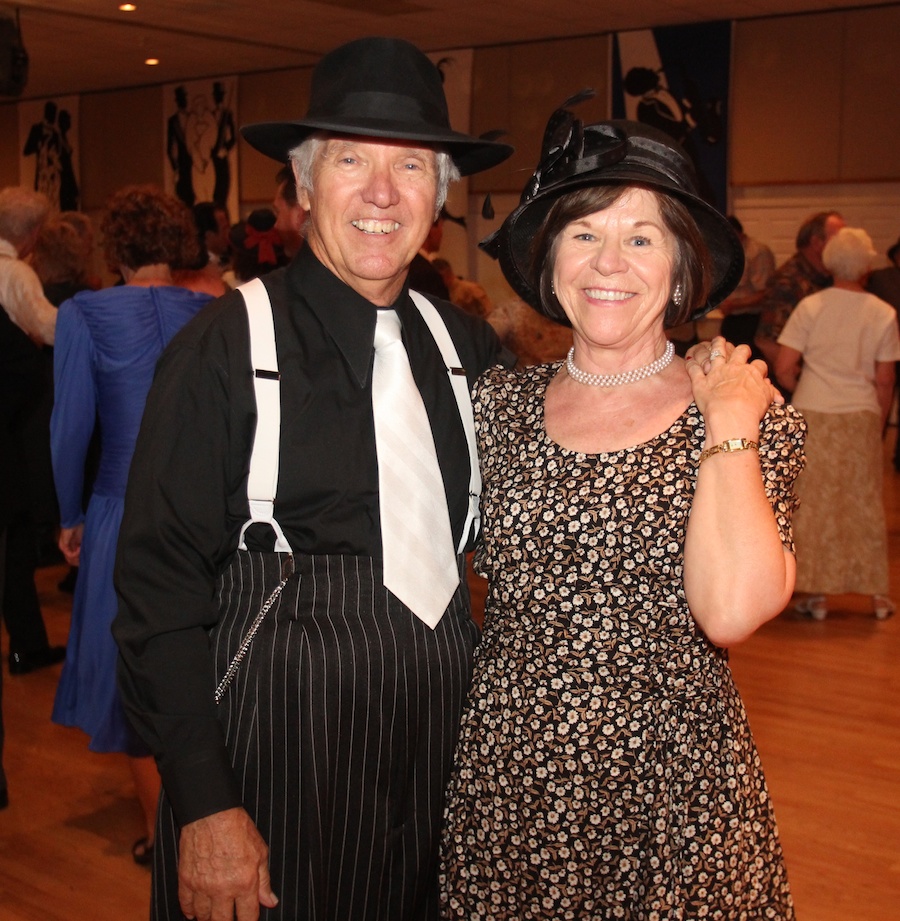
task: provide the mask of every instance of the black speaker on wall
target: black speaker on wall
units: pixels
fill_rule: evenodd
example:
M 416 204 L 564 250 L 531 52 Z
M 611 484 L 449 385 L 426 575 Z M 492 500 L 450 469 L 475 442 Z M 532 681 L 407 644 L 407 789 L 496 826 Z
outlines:
M 0 8 L 0 96 L 20 96 L 27 85 L 29 64 L 29 57 L 22 40 L 18 9 L 14 13 Z

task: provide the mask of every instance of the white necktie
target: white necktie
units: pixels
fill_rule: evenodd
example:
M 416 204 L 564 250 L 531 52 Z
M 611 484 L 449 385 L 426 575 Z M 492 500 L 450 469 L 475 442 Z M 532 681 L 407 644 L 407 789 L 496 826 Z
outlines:
M 460 583 L 444 487 L 426 409 L 412 375 L 407 354 L 402 342 L 399 318 L 394 310 L 379 310 L 374 341 L 373 404 L 379 475 L 379 500 L 385 586 L 431 628 L 435 628 Z

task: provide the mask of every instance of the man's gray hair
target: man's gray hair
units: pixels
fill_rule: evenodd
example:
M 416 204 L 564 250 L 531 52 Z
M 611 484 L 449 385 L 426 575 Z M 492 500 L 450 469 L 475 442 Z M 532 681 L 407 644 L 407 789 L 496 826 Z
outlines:
M 313 192 L 314 161 L 322 154 L 322 149 L 328 140 L 336 136 L 325 132 L 316 132 L 308 137 L 296 147 L 291 150 L 289 156 L 294 169 L 298 187 L 306 189 L 309 193 Z M 451 182 L 459 180 L 460 174 L 449 153 L 440 149 L 434 149 L 437 169 L 437 192 L 434 218 L 437 218 L 446 200 Z M 376 142 L 380 139 L 372 138 Z
M 46 220 L 50 211 L 50 202 L 42 193 L 15 186 L 0 189 L 0 237 L 18 249 Z

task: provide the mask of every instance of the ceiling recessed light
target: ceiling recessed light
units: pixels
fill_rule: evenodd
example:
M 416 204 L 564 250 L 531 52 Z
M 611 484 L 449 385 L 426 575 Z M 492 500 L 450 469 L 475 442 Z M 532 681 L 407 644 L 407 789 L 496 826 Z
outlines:
M 118 10 L 125 12 L 131 12 L 136 11 L 137 8 L 135 4 L 129 3 L 123 3 L 118 6 Z
M 160 63 L 159 59 L 150 57 L 146 59 L 144 63 L 149 66 L 154 66 Z

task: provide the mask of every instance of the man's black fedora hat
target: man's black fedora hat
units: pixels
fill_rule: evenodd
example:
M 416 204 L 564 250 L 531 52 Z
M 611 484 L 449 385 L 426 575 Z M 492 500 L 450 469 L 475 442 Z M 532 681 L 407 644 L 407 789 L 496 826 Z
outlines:
M 556 200 L 575 189 L 599 185 L 642 186 L 679 199 L 691 213 L 710 254 L 711 287 L 707 302 L 696 307 L 690 319 L 698 319 L 727 297 L 740 281 L 744 264 L 743 246 L 726 218 L 699 195 L 694 167 L 687 154 L 672 137 L 648 125 L 630 120 L 613 120 L 586 126 L 566 109 L 559 109 L 551 117 L 545 136 L 540 163 L 523 191 L 519 206 L 507 217 L 500 229 L 479 244 L 483 250 L 500 262 L 503 273 L 513 289 L 528 304 L 558 322 L 568 322 L 542 305 L 535 272 L 541 269 L 531 265 L 531 242 Z M 564 105 L 587 98 L 586 91 Z
M 511 155 L 513 147 L 496 141 L 473 137 L 451 130 L 440 71 L 423 52 L 408 42 L 392 38 L 367 37 L 344 44 L 323 57 L 313 72 L 309 107 L 305 117 L 295 121 L 251 124 L 242 128 L 241 133 L 254 148 L 276 160 L 288 162 L 290 151 L 312 133 L 321 131 L 376 138 L 412 141 L 441 147 L 448 152 L 462 175 L 468 175 L 491 168 Z

